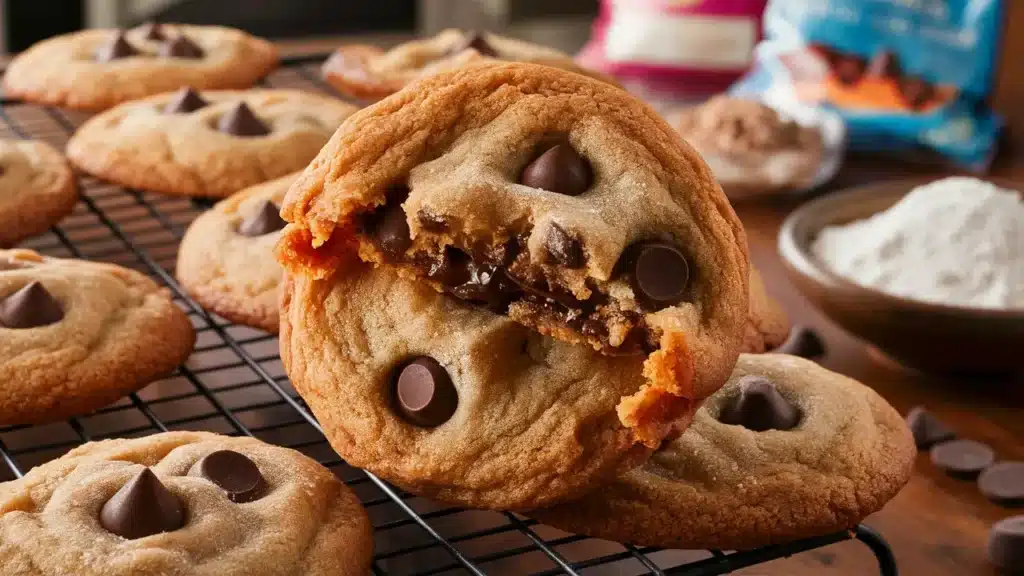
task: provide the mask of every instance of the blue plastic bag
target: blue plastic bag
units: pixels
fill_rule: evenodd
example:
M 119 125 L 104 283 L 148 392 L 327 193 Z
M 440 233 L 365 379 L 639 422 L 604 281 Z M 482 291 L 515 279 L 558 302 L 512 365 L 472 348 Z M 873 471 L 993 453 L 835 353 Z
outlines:
M 995 77 L 1004 1 L 998 0 L 770 0 L 764 19 L 764 39 L 757 48 L 754 69 L 730 89 L 735 95 L 764 97 L 781 105 L 805 105 L 824 106 L 838 111 L 847 123 L 850 149 L 880 151 L 926 148 L 970 169 L 984 170 L 992 160 L 1003 121 L 986 106 Z

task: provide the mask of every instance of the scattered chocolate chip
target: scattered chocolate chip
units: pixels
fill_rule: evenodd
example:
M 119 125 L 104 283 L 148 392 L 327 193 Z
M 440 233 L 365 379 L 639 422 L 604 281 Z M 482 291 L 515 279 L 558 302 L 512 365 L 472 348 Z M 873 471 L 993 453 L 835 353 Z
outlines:
M 592 173 L 589 163 L 568 144 L 561 143 L 555 145 L 548 149 L 524 168 L 521 174 L 520 183 L 531 187 L 572 196 L 580 195 L 590 187 L 592 178 Z
M 39 281 L 33 281 L 17 291 L 0 300 L 0 326 L 13 329 L 25 329 L 46 326 L 61 321 L 65 315 L 60 304 L 46 289 Z
M 412 244 L 411 234 L 405 212 L 397 198 L 389 198 L 388 202 L 369 216 L 365 223 L 366 232 L 371 235 L 376 246 L 389 258 L 393 260 L 399 260 Z
M 937 444 L 951 440 L 955 438 L 954 431 L 921 406 L 916 406 L 907 413 L 906 422 L 912 433 L 916 445 L 919 450 L 928 449 Z
M 879 78 L 899 78 L 901 71 L 897 56 L 888 50 L 881 50 L 873 56 L 866 72 L 868 76 Z
M 195 59 L 202 58 L 204 54 L 203 50 L 192 41 L 183 35 L 179 35 L 173 39 L 166 42 L 159 48 L 159 56 L 167 58 L 176 58 Z
M 152 41 L 163 41 L 167 39 L 162 26 L 158 23 L 152 22 L 147 22 L 141 26 L 143 38 Z
M 108 531 L 128 539 L 135 539 L 178 529 L 185 525 L 185 514 L 183 505 L 180 499 L 166 488 L 149 468 L 144 468 L 108 500 L 103 506 L 100 513 L 100 524 Z
M 417 213 L 417 217 L 420 224 L 425 230 L 435 233 L 439 233 L 447 231 L 449 227 L 449 221 L 443 216 L 433 214 L 424 210 L 421 210 Z
M 931 448 L 930 454 L 933 464 L 952 476 L 964 479 L 973 479 L 982 471 L 993 464 L 995 457 L 994 451 L 988 446 L 974 440 L 959 439 L 937 444 Z
M 651 242 L 631 246 L 626 255 L 629 278 L 637 299 L 646 305 L 655 309 L 661 309 L 678 303 L 684 300 L 689 284 L 689 265 L 685 256 L 676 247 L 663 243 Z
M 123 31 L 118 31 L 113 39 L 107 44 L 99 48 L 96 53 L 96 60 L 103 62 L 134 56 L 140 52 L 128 42 Z
M 1008 507 L 1017 507 L 1024 506 L 1024 462 L 1018 461 L 1006 461 L 997 463 L 984 470 L 978 478 L 979 489 L 988 499 L 1000 505 Z
M 252 111 L 244 102 L 239 102 L 218 120 L 217 129 L 222 132 L 241 137 L 263 136 L 270 133 L 269 129 Z
M 199 473 L 205 478 L 224 490 L 230 501 L 237 503 L 244 503 L 256 500 L 263 496 L 266 488 L 266 482 L 256 464 L 243 454 L 229 450 L 220 450 L 211 453 L 204 457 L 198 464 Z
M 807 327 L 798 325 L 791 328 L 790 332 L 785 342 L 770 352 L 774 353 L 787 354 L 810 359 L 818 358 L 824 356 L 826 352 L 825 346 L 819 335 L 814 331 Z
M 584 253 L 580 241 L 557 224 L 553 223 L 545 237 L 544 245 L 547 252 L 552 259 L 559 264 L 571 269 L 576 269 L 582 267 L 584 263 Z
M 202 108 L 209 104 L 195 90 L 190 87 L 183 87 L 176 92 L 174 96 L 164 107 L 164 113 L 170 114 L 185 113 L 189 113 Z
M 458 394 L 447 371 L 433 357 L 421 356 L 404 365 L 397 376 L 395 384 L 395 396 L 398 409 L 405 419 L 417 425 L 427 427 L 436 427 L 447 421 L 455 412 L 458 401 Z
M 283 229 L 287 224 L 280 216 L 278 207 L 272 202 L 268 201 L 264 201 L 257 209 L 243 220 L 239 226 L 238 231 L 240 235 L 251 237 L 262 236 Z
M 853 85 L 860 81 L 866 69 L 866 63 L 864 59 L 858 56 L 852 55 L 838 55 L 833 60 L 833 65 L 836 75 L 840 82 L 846 85 Z
M 801 411 L 779 393 L 774 383 L 762 377 L 749 375 L 741 378 L 738 384 L 740 393 L 724 405 L 719 416 L 719 421 L 725 424 L 739 425 L 754 431 L 760 432 L 772 429 L 781 430 L 789 430 L 797 426 L 802 416 Z
M 494 58 L 498 58 L 498 54 L 494 47 L 489 44 L 486 39 L 485 33 L 478 31 L 467 31 L 464 35 L 464 39 L 451 50 L 451 54 L 455 54 L 463 51 L 467 49 L 473 49 L 482 55 Z
M 1005 574 L 1024 574 L 1024 514 L 1004 519 L 993 525 L 989 532 L 987 550 L 989 561 Z
M 919 77 L 908 76 L 901 79 L 899 83 L 900 94 L 907 106 L 917 109 L 921 107 L 933 98 L 934 94 L 934 87 L 929 83 Z

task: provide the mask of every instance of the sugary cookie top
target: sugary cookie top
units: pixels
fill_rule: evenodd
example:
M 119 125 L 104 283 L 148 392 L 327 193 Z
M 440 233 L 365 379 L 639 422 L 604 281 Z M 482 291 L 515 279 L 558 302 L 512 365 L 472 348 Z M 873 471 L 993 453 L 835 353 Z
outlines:
M 232 438 L 201 432 L 171 432 L 143 438 L 94 442 L 75 449 L 63 457 L 34 469 L 22 479 L 0 484 L 0 572 L 21 576 L 186 574 L 193 575 L 328 575 L 361 576 L 368 573 L 372 546 L 370 524 L 356 497 L 330 472 L 299 453 L 248 438 Z

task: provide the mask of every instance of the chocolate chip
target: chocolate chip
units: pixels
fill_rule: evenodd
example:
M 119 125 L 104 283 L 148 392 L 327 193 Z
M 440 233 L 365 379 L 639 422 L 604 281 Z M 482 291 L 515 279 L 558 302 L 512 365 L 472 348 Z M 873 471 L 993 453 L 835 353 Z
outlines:
M 450 289 L 450 293 L 458 298 L 478 304 L 496 312 L 504 312 L 510 302 L 516 298 L 520 293 L 519 289 L 502 268 L 494 265 L 478 263 L 471 260 L 468 266 L 469 278 L 465 283 Z
M 164 106 L 164 113 L 170 114 L 185 113 L 189 113 L 202 108 L 209 104 L 195 90 L 190 87 L 183 87 L 177 91 L 171 100 Z
M 256 500 L 264 495 L 266 488 L 266 482 L 256 464 L 243 454 L 229 450 L 220 450 L 211 453 L 204 457 L 198 464 L 199 473 L 205 478 L 224 490 L 229 500 L 236 503 L 244 503 Z
M 973 479 L 983 470 L 992 465 L 995 459 L 994 451 L 988 446 L 973 440 L 959 439 L 937 444 L 931 448 L 930 454 L 933 464 L 952 476 L 964 479 Z
M 719 421 L 725 424 L 739 425 L 754 431 L 760 432 L 772 429 L 781 430 L 790 430 L 798 425 L 802 415 L 801 411 L 779 393 L 774 383 L 762 377 L 749 375 L 741 378 L 737 385 L 741 392 L 724 405 L 719 416 Z
M 149 468 L 144 468 L 108 500 L 103 506 L 100 513 L 100 524 L 108 531 L 128 539 L 134 539 L 179 529 L 185 524 L 185 514 L 183 505 L 180 499 L 166 488 Z
M 936 444 L 954 439 L 955 435 L 954 431 L 921 406 L 916 406 L 907 413 L 906 422 L 912 433 L 916 445 L 919 450 L 929 449 Z
M 404 365 L 397 376 L 395 384 L 395 396 L 398 410 L 405 419 L 416 425 L 427 427 L 436 427 L 447 421 L 455 412 L 458 401 L 458 394 L 447 371 L 433 357 L 421 356 Z
M 873 56 L 867 70 L 867 75 L 878 78 L 899 78 L 901 73 L 898 59 L 895 54 L 887 50 L 881 50 Z
M 663 243 L 650 242 L 635 245 L 629 248 L 625 256 L 628 266 L 628 273 L 636 298 L 646 305 L 655 309 L 659 309 L 676 304 L 684 300 L 689 284 L 689 265 L 685 256 L 676 247 Z
M 283 229 L 287 224 L 280 216 L 278 207 L 272 202 L 268 201 L 264 201 L 259 207 L 242 221 L 238 229 L 239 234 L 250 237 L 262 236 Z
M 118 31 L 113 39 L 107 44 L 99 48 L 96 53 L 96 60 L 103 62 L 134 56 L 140 53 L 127 41 L 123 31 Z
M 426 230 L 430 232 L 439 233 L 447 231 L 449 227 L 449 221 L 443 216 L 433 214 L 424 210 L 420 210 L 417 214 L 417 218 L 421 226 Z
M 141 28 L 143 38 L 152 41 L 163 41 L 167 38 L 161 25 L 154 22 L 148 22 L 143 24 Z
M 455 287 L 470 281 L 470 258 L 465 252 L 449 246 L 445 248 L 441 259 L 431 263 L 427 270 L 427 277 L 449 287 Z
M 455 54 L 471 48 L 476 51 L 481 55 L 490 57 L 497 58 L 498 54 L 494 47 L 489 44 L 486 39 L 485 33 L 478 31 L 469 31 L 464 34 L 464 39 L 451 50 L 451 54 Z
M 160 57 L 171 58 L 197 59 L 203 57 L 204 53 L 200 47 L 183 35 L 180 35 L 160 46 L 159 53 Z
M 901 79 L 899 83 L 900 94 L 905 104 L 908 106 L 916 109 L 921 107 L 933 98 L 934 94 L 934 87 L 929 83 L 918 77 L 909 76 Z
M 819 335 L 808 327 L 798 325 L 792 327 L 786 341 L 770 352 L 773 353 L 787 354 L 810 359 L 818 358 L 824 356 L 826 352 L 825 346 Z
M 1018 461 L 1007 461 L 997 463 L 984 470 L 978 478 L 979 489 L 988 499 L 1003 506 L 1012 507 L 1024 506 L 1024 462 Z
M 371 236 L 376 246 L 389 258 L 393 260 L 399 260 L 412 244 L 411 234 L 404 210 L 397 198 L 377 209 L 366 221 L 365 229 Z
M 39 281 L 33 281 L 17 291 L 0 300 L 0 326 L 13 329 L 25 329 L 46 326 L 61 321 L 65 315 L 60 304 L 46 289 Z
M 858 56 L 852 55 L 837 55 L 833 61 L 833 66 L 837 77 L 842 84 L 849 85 L 855 84 L 861 80 L 866 68 L 866 63 L 864 59 Z
M 589 163 L 568 144 L 561 143 L 555 145 L 548 149 L 524 168 L 521 174 L 520 183 L 531 187 L 572 196 L 580 195 L 590 187 L 592 178 L 592 173 Z
M 252 111 L 244 102 L 240 102 L 231 109 L 219 119 L 217 127 L 220 132 L 242 137 L 263 136 L 270 133 L 269 129 Z
M 573 269 L 582 267 L 584 263 L 584 253 L 580 241 L 557 224 L 553 223 L 545 237 L 545 248 L 550 257 L 559 264 L 568 268 Z
M 989 561 L 1005 574 L 1024 574 L 1024 515 L 1004 519 L 993 525 L 989 532 L 987 550 Z

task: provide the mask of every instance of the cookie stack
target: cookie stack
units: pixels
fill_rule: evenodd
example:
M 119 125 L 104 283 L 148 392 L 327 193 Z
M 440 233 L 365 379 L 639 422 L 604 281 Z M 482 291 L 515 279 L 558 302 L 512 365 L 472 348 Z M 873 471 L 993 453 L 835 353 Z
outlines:
M 751 287 L 744 231 L 704 161 L 652 109 L 612 85 L 556 68 L 520 63 L 483 63 L 414 82 L 398 93 L 351 116 L 287 193 L 281 214 L 288 223 L 277 249 L 285 271 L 280 320 L 282 358 L 295 387 L 309 403 L 338 454 L 414 493 L 478 508 L 525 511 L 567 529 L 623 541 L 678 547 L 748 547 L 849 527 L 890 499 L 909 477 L 914 445 L 900 416 L 872 391 L 804 360 L 779 355 L 738 357 L 745 345 L 756 349 L 777 335 L 759 336 L 759 328 L 779 323 L 754 317 L 769 306 L 747 295 Z

